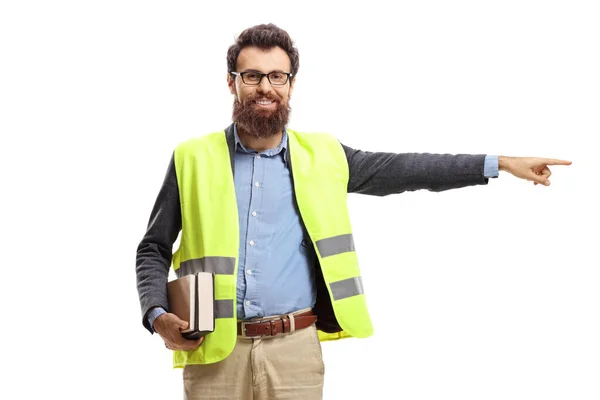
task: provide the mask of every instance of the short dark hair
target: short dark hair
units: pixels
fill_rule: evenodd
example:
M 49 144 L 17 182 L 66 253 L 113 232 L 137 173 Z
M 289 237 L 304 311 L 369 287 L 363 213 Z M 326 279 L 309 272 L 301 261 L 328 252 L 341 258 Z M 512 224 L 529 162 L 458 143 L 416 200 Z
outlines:
M 254 46 L 264 50 L 268 50 L 275 47 L 279 47 L 285 51 L 290 59 L 291 67 L 291 74 L 295 77 L 299 69 L 299 53 L 288 33 L 275 25 L 270 23 L 258 25 L 245 29 L 236 39 L 235 43 L 229 47 L 227 54 L 227 64 L 228 72 L 232 72 L 236 71 L 237 60 L 240 52 L 244 47 Z

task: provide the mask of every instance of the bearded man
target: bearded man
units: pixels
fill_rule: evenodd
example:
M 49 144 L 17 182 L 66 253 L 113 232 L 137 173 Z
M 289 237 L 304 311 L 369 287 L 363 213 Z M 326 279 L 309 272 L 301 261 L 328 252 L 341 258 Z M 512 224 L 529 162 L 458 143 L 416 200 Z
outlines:
M 167 348 L 173 351 L 174 367 L 183 368 L 185 399 L 322 399 L 324 372 L 320 341 L 372 335 L 372 328 L 357 260 L 346 203 L 348 192 L 382 196 L 417 190 L 440 191 L 485 184 L 502 170 L 537 184 L 549 185 L 550 165 L 570 165 L 569 161 L 538 158 L 501 156 L 365 152 L 347 147 L 328 134 L 300 133 L 288 127 L 290 101 L 299 67 L 299 55 L 288 33 L 273 24 L 254 26 L 243 31 L 227 52 L 227 84 L 234 98 L 232 124 L 222 131 L 190 139 L 177 146 L 150 217 L 146 233 L 138 247 L 136 269 L 143 324 L 150 332 L 157 332 Z M 202 271 L 215 273 L 215 330 L 198 340 L 186 340 L 180 333 L 188 324 L 170 312 L 166 287 L 171 263 L 178 277 Z M 173 245 L 181 231 L 180 248 L 173 254 Z

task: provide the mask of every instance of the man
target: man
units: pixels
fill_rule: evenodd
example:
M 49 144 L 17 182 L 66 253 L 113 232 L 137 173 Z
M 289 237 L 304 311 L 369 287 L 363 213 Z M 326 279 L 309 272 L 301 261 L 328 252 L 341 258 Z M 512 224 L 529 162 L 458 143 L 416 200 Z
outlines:
M 137 282 L 145 328 L 160 335 L 166 347 L 174 351 L 174 367 L 182 367 L 186 399 L 220 398 L 235 399 L 321 399 L 324 368 L 319 341 L 372 334 L 346 206 L 346 193 L 360 193 L 380 196 L 422 189 L 438 191 L 485 184 L 501 170 L 538 184 L 549 185 L 550 165 L 570 165 L 568 161 L 538 158 L 522 158 L 498 156 L 372 153 L 349 148 L 328 135 L 299 133 L 287 127 L 290 110 L 289 104 L 299 66 L 298 52 L 287 33 L 273 24 L 253 26 L 243 32 L 229 49 L 227 82 L 234 99 L 232 124 L 223 131 L 188 140 L 176 147 L 149 221 L 147 232 L 137 250 Z M 215 331 L 198 340 L 185 340 L 179 332 L 188 325 L 170 312 L 165 287 L 171 262 L 178 276 L 204 271 L 215 272 Z M 180 248 L 172 255 L 172 246 L 181 231 Z

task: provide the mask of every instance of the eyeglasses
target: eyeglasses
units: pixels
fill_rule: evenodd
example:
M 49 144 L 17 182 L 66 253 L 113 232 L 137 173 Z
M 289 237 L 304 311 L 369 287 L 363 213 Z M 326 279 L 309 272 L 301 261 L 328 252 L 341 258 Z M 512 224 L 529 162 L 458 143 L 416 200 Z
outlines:
M 267 74 L 255 71 L 248 71 L 244 72 L 229 72 L 233 75 L 241 77 L 243 82 L 248 85 L 259 85 L 262 80 L 262 78 L 266 76 L 271 85 L 276 86 L 281 86 L 287 83 L 289 78 L 293 76 L 291 73 L 282 72 L 278 71 L 274 71 Z

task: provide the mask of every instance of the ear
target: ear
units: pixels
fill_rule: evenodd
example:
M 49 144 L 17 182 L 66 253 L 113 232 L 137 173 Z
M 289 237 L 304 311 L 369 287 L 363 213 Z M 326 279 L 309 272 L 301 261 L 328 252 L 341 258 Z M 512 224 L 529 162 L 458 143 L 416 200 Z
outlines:
M 231 94 L 236 95 L 235 78 L 236 77 L 229 73 L 227 73 L 227 84 L 229 88 Z

